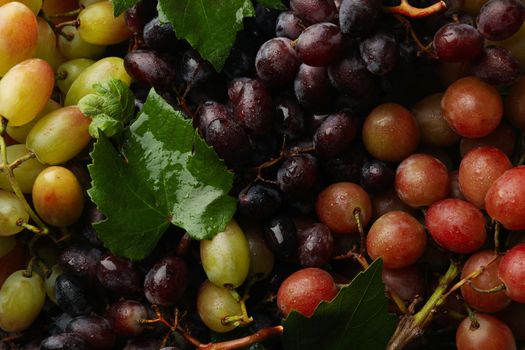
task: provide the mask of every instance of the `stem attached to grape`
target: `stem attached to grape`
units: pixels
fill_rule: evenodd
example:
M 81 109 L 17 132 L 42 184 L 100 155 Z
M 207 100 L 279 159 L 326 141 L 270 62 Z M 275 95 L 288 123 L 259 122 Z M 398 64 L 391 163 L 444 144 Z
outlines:
M 396 14 L 404 15 L 404 16 L 412 18 L 419 18 L 426 17 L 443 10 L 446 8 L 446 3 L 441 0 L 434 4 L 428 7 L 424 8 L 418 8 L 413 6 L 406 0 L 401 0 L 400 4 L 396 6 L 387 6 L 383 7 L 384 11 Z

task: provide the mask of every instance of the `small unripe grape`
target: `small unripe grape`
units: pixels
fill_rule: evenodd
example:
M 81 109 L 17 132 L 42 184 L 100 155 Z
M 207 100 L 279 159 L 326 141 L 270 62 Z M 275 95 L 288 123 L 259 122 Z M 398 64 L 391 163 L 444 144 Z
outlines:
M 79 32 L 80 35 L 86 42 L 98 45 L 111 45 L 119 43 L 125 40 L 131 36 L 131 32 L 129 31 L 125 22 L 125 18 L 124 13 L 117 17 L 114 16 L 114 11 L 112 2 L 108 1 L 102 1 L 90 5 L 83 10 L 82 10 L 77 19 L 80 21 Z
M 201 319 L 207 327 L 214 331 L 224 333 L 232 330 L 236 327 L 233 323 L 225 324 L 222 322 L 225 317 L 241 315 L 242 313 L 241 307 L 239 302 L 235 300 L 230 290 L 219 287 L 207 280 L 201 285 L 201 286 L 197 294 L 197 311 Z
M 33 202 L 35 209 L 40 217 L 47 223 L 53 226 L 64 227 L 71 225 L 78 220 L 82 212 L 84 205 L 84 195 L 81 187 L 77 179 L 73 173 L 65 168 L 57 166 L 52 166 L 41 172 L 35 181 L 32 194 Z
M 47 167 L 37 160 L 33 158 L 25 161 L 13 170 L 15 178 L 23 193 L 30 194 L 32 190 L 33 184 L 36 178 L 41 171 Z M 27 154 L 30 152 L 25 145 L 20 144 L 16 144 L 7 147 L 7 156 L 8 164 Z M 4 172 L 0 172 L 0 188 L 8 191 L 12 191 L 12 188 L 7 176 Z
M 40 17 L 37 17 L 38 25 L 38 39 L 36 51 L 33 57 L 43 59 L 49 63 L 55 55 L 57 50 L 56 41 L 56 37 L 55 33 L 49 24 L 45 20 Z
M 53 303 L 57 304 L 56 295 L 56 290 L 55 286 L 56 284 L 56 280 L 63 272 L 59 265 L 58 264 L 51 266 L 51 271 L 50 275 L 46 277 L 45 281 L 45 285 L 46 293 L 48 297 Z
M 95 60 L 101 58 L 106 49 L 106 46 L 89 43 L 82 39 L 76 26 L 67 26 L 61 29 L 64 35 L 68 37 L 67 39 L 63 36 L 59 36 L 57 41 L 58 43 L 58 48 L 61 54 L 67 59 L 73 59 L 82 58 Z
M 23 227 L 16 224 L 18 220 L 25 222 L 29 221 L 29 215 L 26 211 L 20 199 L 13 193 L 2 190 L 0 190 L 0 236 L 10 236 L 22 231 Z
M 90 59 L 81 58 L 70 60 L 60 65 L 57 70 L 57 85 L 62 92 L 62 93 L 67 94 L 71 86 L 76 79 L 80 73 L 93 64 L 95 61 Z

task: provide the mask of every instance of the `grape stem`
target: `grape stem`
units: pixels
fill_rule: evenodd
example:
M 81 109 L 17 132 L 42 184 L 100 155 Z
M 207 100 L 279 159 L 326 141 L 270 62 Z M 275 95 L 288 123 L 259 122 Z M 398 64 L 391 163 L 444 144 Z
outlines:
M 74 37 L 75 36 L 64 33 L 61 29 L 62 28 L 57 28 L 57 27 L 50 17 L 46 15 L 43 11 L 40 11 L 39 16 L 40 17 L 45 21 L 46 21 L 56 35 L 59 35 L 63 37 L 68 41 L 72 41 Z
M 63 13 L 54 15 L 49 15 L 48 17 L 51 19 L 60 19 L 66 17 L 77 16 L 83 9 L 83 7 L 77 9 Z
M 432 49 L 433 44 L 431 43 L 427 45 L 423 44 L 414 30 L 409 20 L 404 17 L 400 15 L 395 14 L 394 17 L 401 23 L 419 48 L 418 57 L 422 52 L 427 54 L 430 57 L 434 59 L 438 59 L 437 55 Z
M 396 6 L 383 6 L 384 11 L 395 14 L 399 14 L 407 17 L 414 18 L 421 18 L 429 16 L 433 14 L 441 11 L 446 8 L 446 3 L 441 0 L 434 4 L 430 6 L 423 8 L 418 8 L 413 6 L 406 0 L 401 0 L 400 4 Z

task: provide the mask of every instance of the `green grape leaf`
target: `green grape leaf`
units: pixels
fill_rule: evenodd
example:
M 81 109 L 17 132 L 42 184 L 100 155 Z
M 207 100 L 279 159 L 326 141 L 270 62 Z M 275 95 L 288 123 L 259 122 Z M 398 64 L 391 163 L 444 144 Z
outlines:
M 89 132 L 92 137 L 99 138 L 100 131 L 110 138 L 123 131 L 125 124 L 133 117 L 134 111 L 134 95 L 126 84 L 116 78 L 94 85 L 96 93 L 86 95 L 79 101 L 78 106 L 84 115 L 92 119 L 89 128 Z
M 112 1 L 114 8 L 114 16 L 117 17 L 121 14 L 126 10 L 130 8 L 140 1 L 138 0 L 112 0 Z
M 134 260 L 145 258 L 169 226 L 173 224 L 186 230 L 190 236 L 196 239 L 209 239 L 222 230 L 231 219 L 236 209 L 235 199 L 227 195 L 232 185 L 233 175 L 193 128 L 191 121 L 184 119 L 181 113 L 174 109 L 152 89 L 138 117 L 122 135 L 123 145 L 118 151 L 104 134 L 100 135 L 91 154 L 93 162 L 88 167 L 92 180 L 92 187 L 87 193 L 106 218 L 93 226 L 108 249 L 117 254 Z
M 267 8 L 275 9 L 280 10 L 285 10 L 287 9 L 285 5 L 283 4 L 281 0 L 257 0 L 259 1 L 256 1 Z
M 378 260 L 373 263 L 363 272 L 359 273 L 349 285 L 342 288 L 334 300 L 330 302 L 322 302 L 317 308 L 312 316 L 308 318 L 294 311 L 282 322 L 284 329 L 283 337 L 284 349 L 289 350 L 316 350 L 320 349 L 341 350 L 384 350 L 396 327 L 396 316 L 387 313 L 388 302 L 384 292 L 384 285 L 381 278 L 382 260 Z
M 250 0 L 158 0 L 159 17 L 162 21 L 171 23 L 178 37 L 186 39 L 200 54 L 204 58 L 211 62 L 217 71 L 221 70 L 229 54 L 236 37 L 236 33 L 243 28 L 243 18 L 254 16 L 255 11 Z

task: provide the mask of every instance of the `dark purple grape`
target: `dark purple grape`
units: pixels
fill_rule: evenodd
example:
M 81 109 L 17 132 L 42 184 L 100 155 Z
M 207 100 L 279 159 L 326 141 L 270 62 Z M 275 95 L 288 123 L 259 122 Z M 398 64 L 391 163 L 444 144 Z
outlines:
M 294 81 L 294 89 L 295 95 L 301 106 L 307 109 L 311 109 L 315 112 L 324 112 L 330 109 L 332 106 L 333 99 L 335 94 L 329 79 L 328 76 L 326 67 L 315 67 L 304 64 L 301 65 Z
M 277 258 L 286 259 L 295 256 L 297 249 L 297 235 L 296 228 L 292 220 L 286 216 L 278 216 L 271 220 L 265 227 L 263 233 L 267 245 Z
M 237 33 L 236 40 L 224 65 L 222 72 L 229 80 L 243 77 L 252 76 L 255 74 L 255 57 L 260 45 L 259 41 L 254 38 L 252 33 L 245 30 Z
M 103 287 L 120 296 L 136 294 L 140 293 L 142 289 L 142 285 L 143 277 L 134 263 L 128 260 L 112 254 L 106 254 L 99 262 L 97 266 L 97 278 Z
M 382 9 L 382 4 L 380 0 L 342 0 L 339 10 L 339 20 L 341 32 L 353 38 L 367 36 L 373 30 L 376 25 L 377 21 Z
M 323 156 L 334 156 L 345 152 L 350 146 L 356 135 L 357 129 L 357 121 L 345 111 L 343 111 L 329 115 L 318 128 L 313 136 L 314 146 L 318 153 Z
M 160 344 L 160 340 L 156 339 L 133 339 L 135 340 L 130 340 L 124 348 L 123 350 L 158 350 Z
M 343 49 L 343 38 L 338 26 L 332 23 L 317 23 L 310 26 L 303 31 L 296 41 L 295 48 L 300 59 L 304 63 L 311 66 L 326 66 L 336 61 L 341 57 Z
M 346 58 L 328 67 L 328 75 L 333 86 L 342 93 L 352 97 L 369 99 L 371 96 L 375 95 L 378 88 L 378 81 L 376 76 L 375 76 L 367 70 L 365 62 L 359 57 L 352 57 Z
M 132 7 L 128 9 L 125 13 L 125 18 L 126 24 L 129 30 L 133 33 L 140 33 L 143 31 L 145 24 L 149 21 L 155 16 L 156 12 L 156 1 L 147 1 L 141 1 Z
M 224 120 L 233 118 L 230 112 L 224 105 L 214 101 L 206 101 L 201 107 L 197 117 L 199 130 L 200 130 L 202 135 L 206 135 L 205 134 L 206 129 L 210 123 L 216 119 Z
M 85 350 L 90 349 L 85 342 L 78 334 L 72 333 L 64 333 L 62 334 L 54 335 L 47 338 L 42 341 L 40 347 L 41 350 Z
M 395 173 L 385 162 L 377 160 L 373 160 L 365 163 L 361 170 L 361 180 L 360 182 L 362 186 L 367 192 L 372 193 L 382 192 L 392 187 L 395 177 Z
M 80 316 L 73 319 L 67 327 L 66 331 L 72 333 L 77 334 L 88 344 L 90 348 L 104 350 L 112 349 L 115 342 L 115 335 L 110 324 L 107 319 L 104 318 L 97 315 L 88 315 L 86 316 Z
M 144 281 L 144 290 L 146 298 L 150 303 L 165 306 L 171 306 L 175 304 L 180 300 L 186 289 L 188 281 L 188 269 L 186 263 L 182 258 L 175 256 L 169 256 L 161 260 L 148 272 Z
M 281 164 L 277 172 L 277 181 L 281 190 L 285 193 L 298 193 L 307 191 L 312 187 L 316 180 L 317 176 L 317 159 L 313 156 L 309 154 L 300 154 L 288 158 Z
M 474 75 L 492 85 L 499 86 L 507 86 L 513 83 L 520 77 L 522 70 L 521 64 L 513 55 L 510 51 L 502 47 L 489 47 L 485 49 L 484 54 L 474 67 Z
M 86 204 L 81 220 L 79 223 L 79 229 L 82 234 L 87 240 L 91 244 L 95 246 L 102 246 L 102 241 L 98 237 L 97 232 L 92 225 L 105 219 L 105 216 L 97 209 L 95 205 L 91 204 Z
M 196 50 L 190 48 L 184 51 L 180 60 L 180 63 L 178 67 L 180 75 L 184 82 L 192 87 L 198 86 L 208 82 L 217 74 L 215 70 L 212 65 L 208 61 L 204 60 Z
M 276 128 L 279 134 L 287 137 L 288 140 L 296 140 L 304 133 L 304 117 L 302 109 L 296 99 L 289 97 L 285 97 L 278 100 L 276 104 Z
M 340 182 L 351 182 L 358 183 L 361 175 L 361 168 L 364 161 L 362 157 L 353 155 L 348 155 L 341 157 L 329 158 L 322 162 L 322 171 L 323 179 L 329 184 Z
M 484 46 L 484 42 L 483 38 L 473 26 L 467 24 L 457 23 L 450 23 L 440 28 L 434 35 L 433 45 L 440 60 L 452 62 L 459 62 L 470 61 L 478 57 L 482 54 Z
M 290 0 L 290 6 L 295 15 L 304 20 L 310 23 L 329 22 L 336 18 L 336 8 L 333 0 Z
M 144 43 L 150 48 L 161 52 L 168 51 L 174 47 L 177 41 L 176 35 L 171 24 L 167 22 L 165 23 L 161 22 L 158 17 L 155 17 L 145 25 L 143 33 Z
M 460 14 L 464 7 L 464 5 L 466 1 L 464 0 L 444 0 L 446 4 L 446 9 L 444 13 L 445 16 L 450 17 Z
M 289 11 L 280 13 L 277 19 L 276 27 L 275 31 L 277 37 L 285 37 L 293 40 L 297 39 L 305 27 L 300 18 L 296 16 L 293 12 Z
M 299 59 L 291 44 L 291 40 L 287 38 L 273 38 L 263 44 L 257 53 L 255 64 L 258 77 L 262 80 L 272 85 L 285 85 L 292 81 L 300 64 Z
M 521 27 L 525 19 L 525 5 L 519 0 L 489 0 L 480 9 L 476 22 L 478 30 L 486 39 L 497 41 L 503 40 L 508 38 L 518 31 Z
M 205 139 L 208 144 L 214 148 L 220 158 L 224 159 L 227 163 L 232 164 L 242 163 L 247 159 L 251 152 L 251 146 L 248 136 L 244 130 L 235 120 L 216 118 L 208 124 L 204 132 Z
M 128 74 L 138 81 L 138 82 L 147 86 L 152 86 L 157 89 L 164 90 L 168 89 L 172 84 L 175 77 L 175 73 L 171 65 L 160 55 L 154 51 L 140 50 L 136 50 L 128 53 L 124 59 L 124 65 Z
M 317 223 L 297 231 L 298 243 L 298 259 L 300 264 L 304 267 L 321 267 L 327 264 L 331 261 L 334 247 L 333 237 L 329 228 L 325 225 L 321 223 Z
M 55 335 L 63 333 L 67 332 L 66 331 L 67 326 L 69 323 L 73 318 L 72 316 L 64 312 L 65 313 L 62 313 L 58 316 L 54 318 L 52 323 L 50 327 L 49 328 L 49 332 L 51 335 Z
M 96 281 L 96 271 L 97 265 L 103 253 L 98 249 L 80 245 L 71 245 L 63 249 L 58 258 L 58 262 L 63 271 L 79 278 L 86 278 L 91 282 Z
M 383 33 L 377 33 L 361 42 L 360 47 L 360 53 L 361 57 L 365 63 L 368 70 L 372 73 L 378 75 L 385 75 L 392 71 L 397 63 L 399 55 L 399 52 L 395 38 L 392 35 Z
M 276 189 L 266 184 L 256 184 L 251 186 L 246 190 L 241 192 L 238 197 L 238 207 L 241 214 L 247 217 L 258 219 L 267 219 L 275 215 L 280 206 L 282 201 L 280 192 Z
M 130 337 L 141 334 L 144 330 L 144 325 L 140 321 L 148 319 L 148 312 L 145 306 L 137 301 L 126 300 L 116 302 L 110 306 L 106 313 L 106 316 L 112 327 L 114 332 L 119 336 Z
M 233 113 L 236 120 L 246 129 L 255 134 L 263 134 L 269 131 L 272 126 L 274 118 L 274 110 L 270 94 L 262 82 L 255 80 L 246 78 L 242 78 L 231 81 L 228 91 L 228 95 L 233 108 Z
M 72 276 L 66 274 L 62 274 L 56 279 L 55 286 L 57 304 L 62 310 L 72 316 L 78 316 L 87 313 L 91 307 L 85 287 L 80 280 Z

